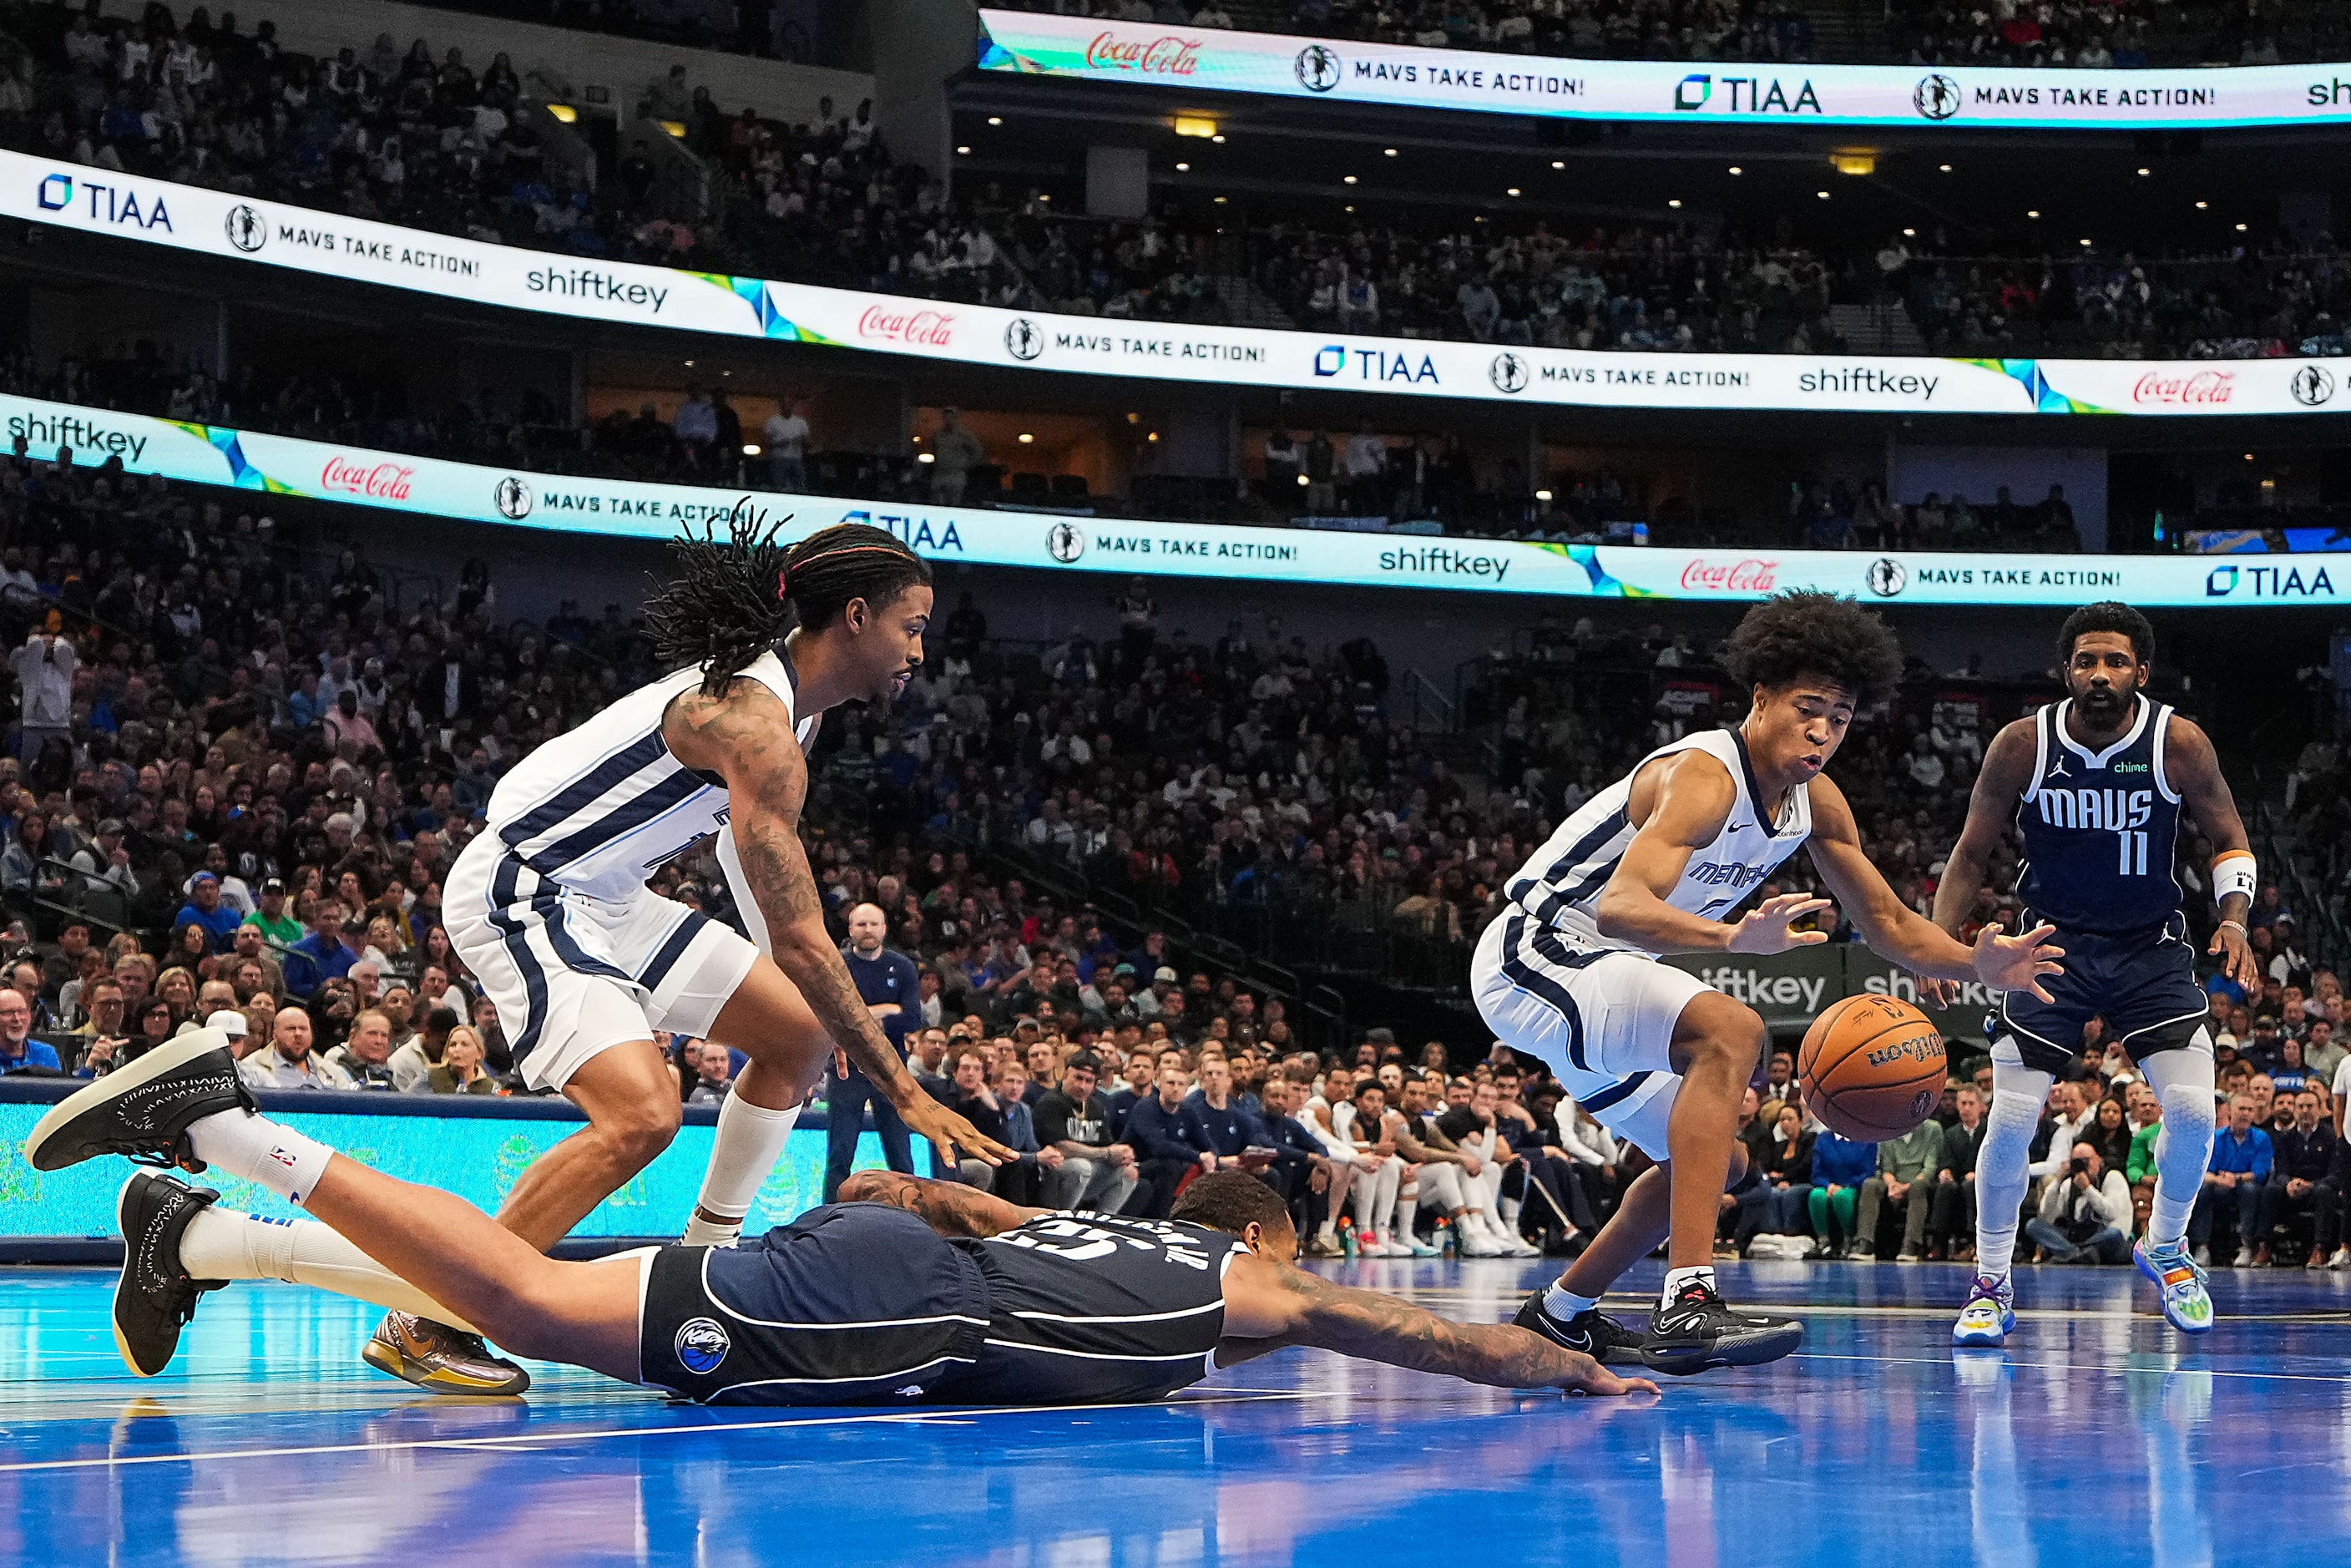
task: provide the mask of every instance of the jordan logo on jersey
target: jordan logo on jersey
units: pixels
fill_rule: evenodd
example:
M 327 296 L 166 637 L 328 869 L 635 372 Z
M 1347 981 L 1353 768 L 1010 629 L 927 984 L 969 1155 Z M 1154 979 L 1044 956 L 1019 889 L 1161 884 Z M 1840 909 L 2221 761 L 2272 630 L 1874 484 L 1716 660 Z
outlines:
M 2070 829 L 2115 831 L 2143 827 L 2152 819 L 2154 805 L 2153 790 L 2088 788 L 2077 789 L 2051 789 L 2044 786 L 2036 796 L 2042 821 L 2049 826 Z

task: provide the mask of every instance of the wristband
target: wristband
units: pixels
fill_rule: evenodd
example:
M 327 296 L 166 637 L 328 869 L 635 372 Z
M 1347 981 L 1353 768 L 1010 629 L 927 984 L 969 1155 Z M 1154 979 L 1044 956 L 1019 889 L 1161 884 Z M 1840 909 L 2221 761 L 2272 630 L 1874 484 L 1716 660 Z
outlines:
M 2213 894 L 2217 906 L 2232 894 L 2241 894 L 2251 903 L 2256 893 L 2258 884 L 2257 863 L 2251 852 L 2239 851 L 2221 854 L 2212 862 Z

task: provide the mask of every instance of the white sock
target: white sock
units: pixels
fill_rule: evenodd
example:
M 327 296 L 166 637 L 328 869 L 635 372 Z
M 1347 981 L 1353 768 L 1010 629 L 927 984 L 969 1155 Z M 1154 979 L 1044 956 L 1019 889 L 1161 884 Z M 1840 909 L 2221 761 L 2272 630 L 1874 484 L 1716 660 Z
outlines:
M 214 1207 L 193 1215 L 180 1240 L 180 1266 L 193 1280 L 276 1279 L 316 1288 L 475 1332 L 472 1326 L 378 1263 L 330 1228 L 314 1221 L 280 1220 Z
M 1715 1271 L 1709 1264 L 1668 1270 L 1661 1290 L 1660 1305 L 1670 1306 L 1682 1289 L 1693 1281 L 1701 1282 L 1710 1290 L 1716 1288 Z
M 231 1176 L 251 1181 L 300 1207 L 324 1175 L 332 1153 L 326 1145 L 281 1125 L 258 1113 L 232 1110 L 214 1113 L 191 1124 L 186 1133 L 196 1157 Z
M 697 1204 L 697 1212 L 690 1220 L 682 1240 L 687 1245 L 727 1245 L 739 1238 L 742 1221 L 780 1155 L 799 1113 L 799 1105 L 778 1111 L 754 1104 L 738 1094 L 730 1094 L 719 1109 L 713 1148 Z M 705 1214 L 720 1218 L 705 1220 Z
M 1543 1307 L 1552 1316 L 1564 1321 L 1593 1309 L 1597 1303 L 1596 1299 L 1573 1293 L 1555 1281 L 1546 1291 L 1543 1300 Z

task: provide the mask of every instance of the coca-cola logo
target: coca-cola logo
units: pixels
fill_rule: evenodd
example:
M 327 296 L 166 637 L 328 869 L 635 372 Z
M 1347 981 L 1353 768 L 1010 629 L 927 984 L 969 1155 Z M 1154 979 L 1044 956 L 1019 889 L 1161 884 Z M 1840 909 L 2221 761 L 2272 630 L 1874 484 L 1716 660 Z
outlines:
M 1708 592 L 1768 594 L 1775 590 L 1778 563 L 1772 559 L 1747 558 L 1732 561 L 1718 561 L 1700 557 L 1692 559 L 1684 568 L 1680 580 L 1683 589 Z
M 1085 63 L 1090 68 L 1126 70 L 1139 73 L 1189 77 L 1196 71 L 1201 41 L 1167 35 L 1146 40 L 1122 37 L 1106 31 L 1096 36 L 1086 47 Z
M 2160 371 L 2148 371 L 2134 383 L 2133 401 L 2140 404 L 2153 403 L 2174 406 L 2222 404 L 2232 401 L 2234 371 L 2207 370 L 2183 374 L 2168 374 Z
M 371 463 L 350 461 L 339 455 L 329 459 L 321 474 L 322 487 L 381 500 L 407 501 L 410 497 L 414 471 L 412 467 L 385 461 Z
M 932 308 L 905 311 L 872 307 L 866 309 L 858 319 L 858 333 L 862 338 L 944 350 L 951 346 L 956 315 Z

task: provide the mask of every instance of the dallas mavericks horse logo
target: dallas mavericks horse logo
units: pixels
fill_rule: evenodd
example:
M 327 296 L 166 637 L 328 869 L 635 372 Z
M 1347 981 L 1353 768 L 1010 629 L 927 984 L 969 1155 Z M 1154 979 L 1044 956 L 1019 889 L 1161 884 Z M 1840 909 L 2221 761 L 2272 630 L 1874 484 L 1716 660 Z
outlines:
M 724 1362 L 731 1348 L 731 1340 L 723 1326 L 708 1317 L 697 1317 L 687 1322 L 679 1328 L 674 1342 L 675 1353 L 681 1364 L 689 1372 L 701 1376 L 713 1372 Z
M 1336 53 L 1323 45 L 1316 44 L 1301 49 L 1294 65 L 1294 73 L 1301 86 L 1314 93 L 1327 93 L 1340 85 L 1343 73 L 1342 62 Z

